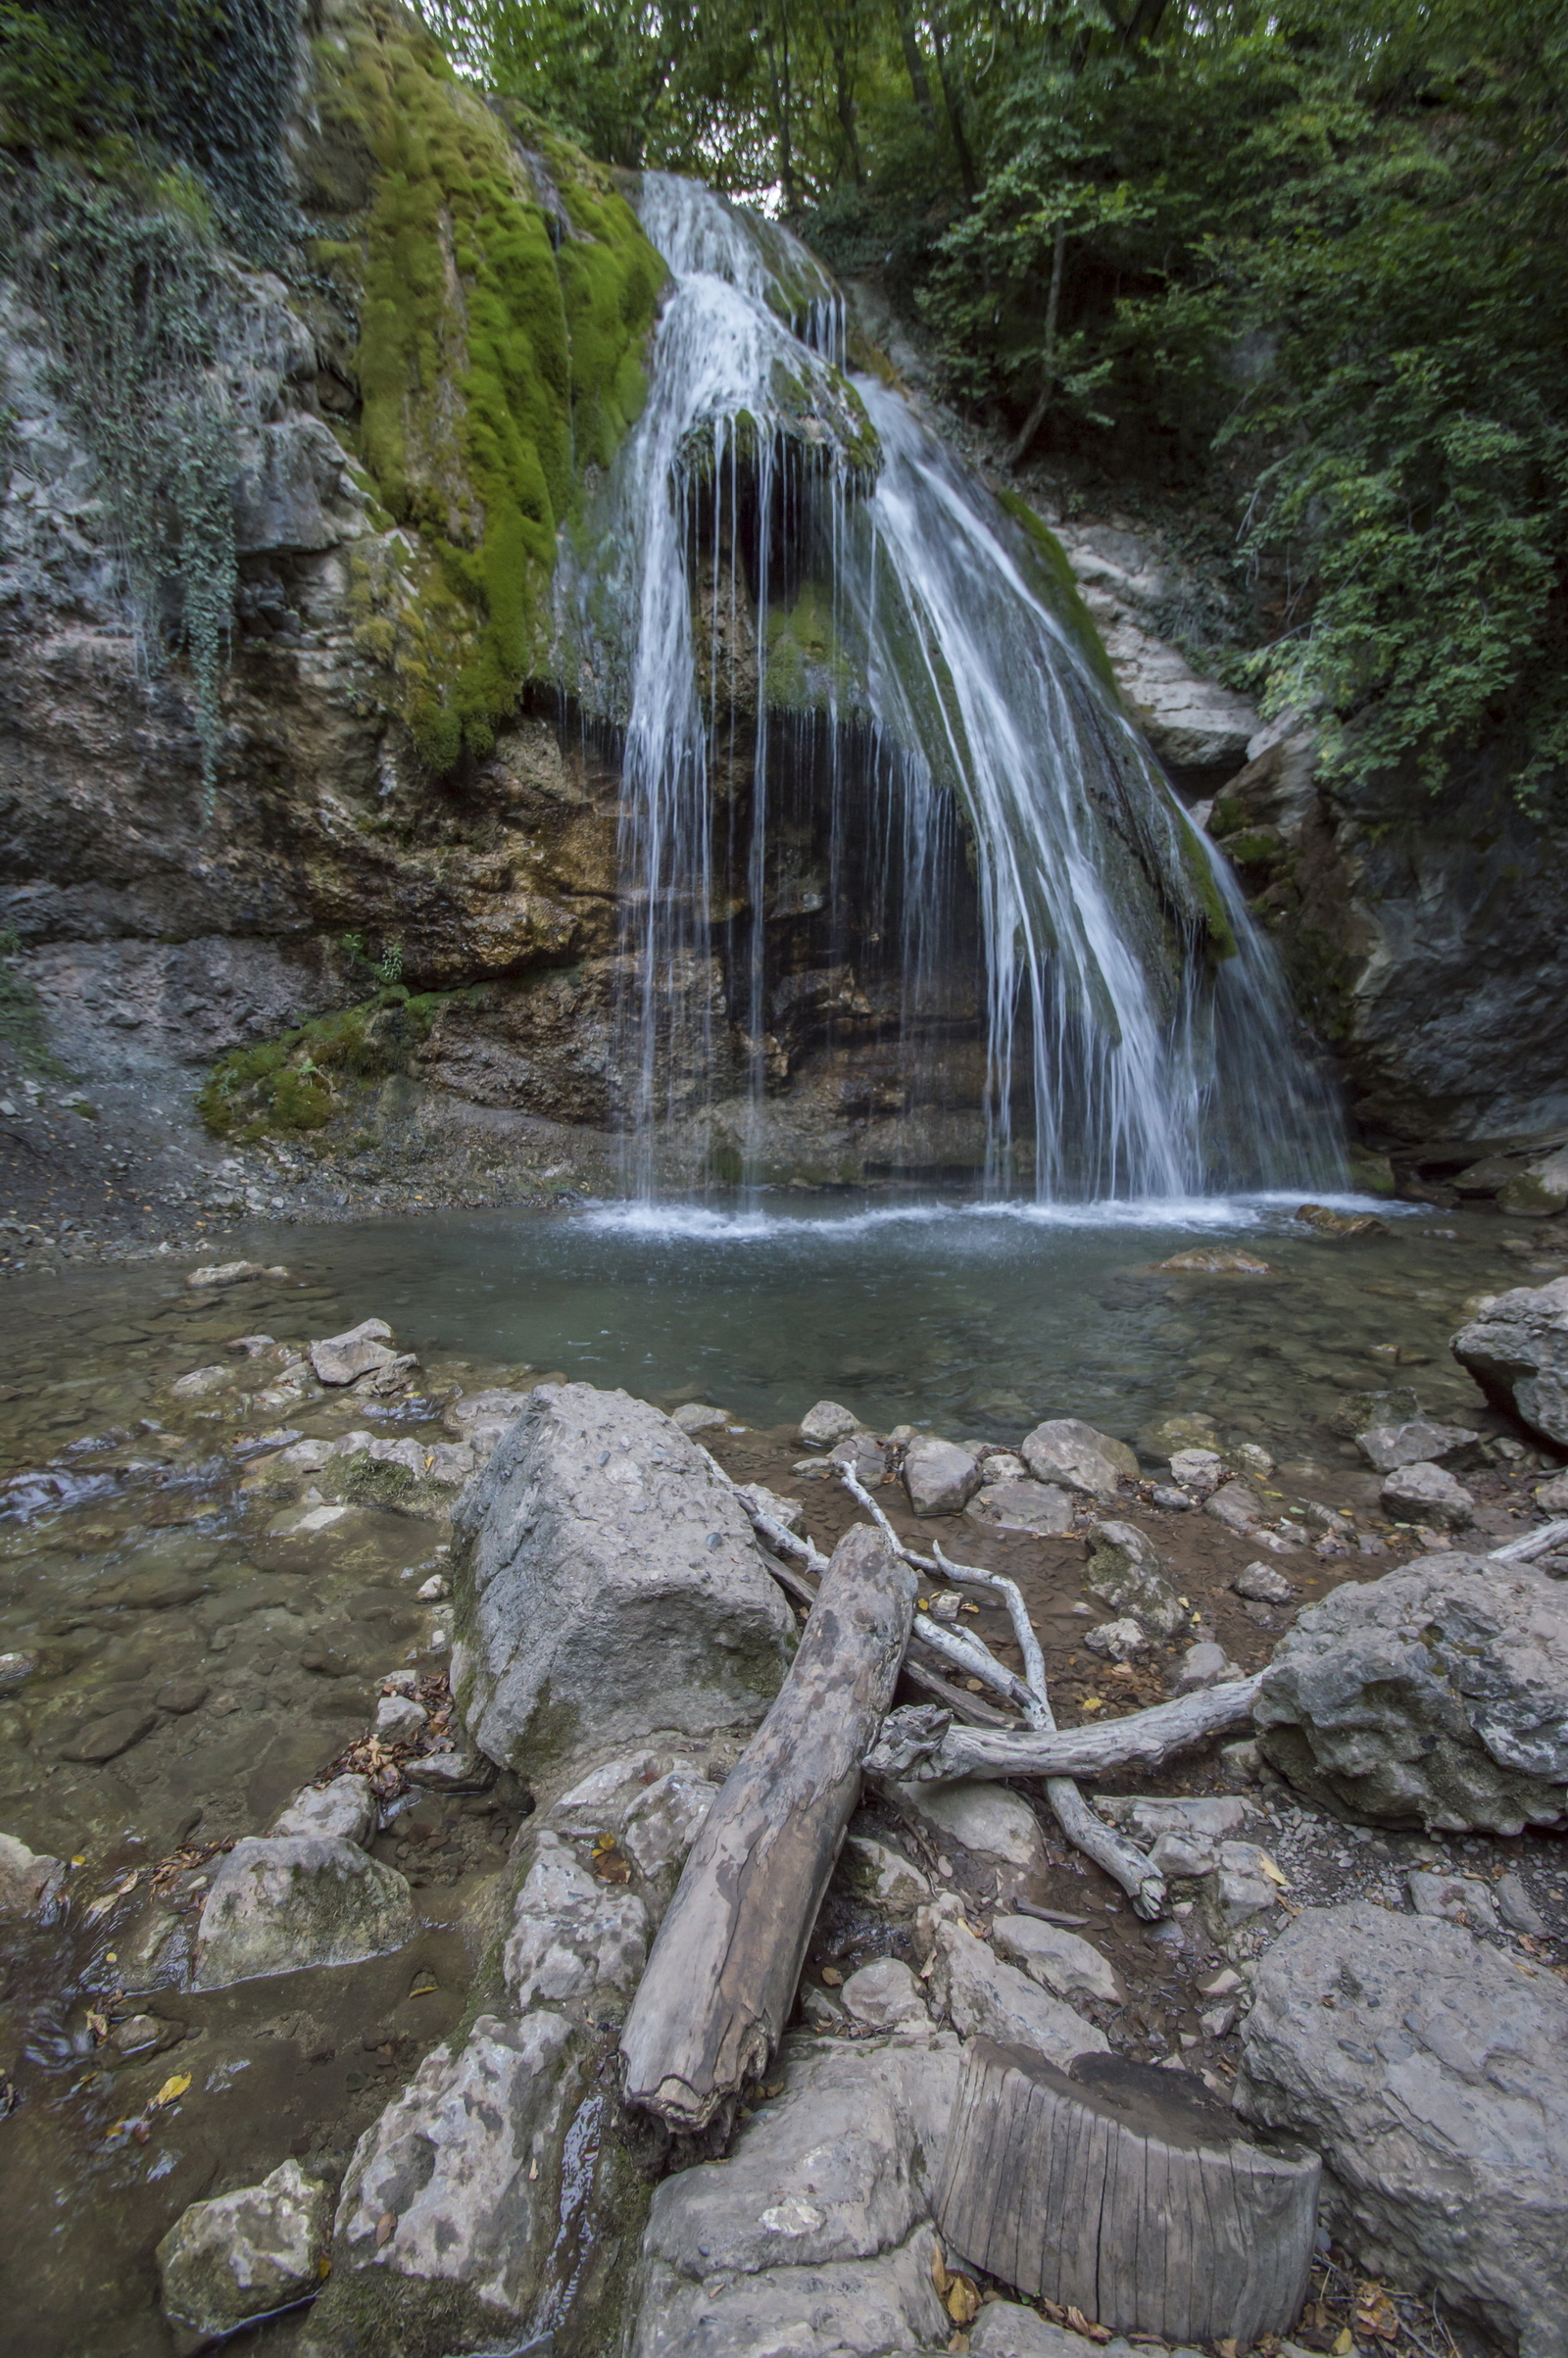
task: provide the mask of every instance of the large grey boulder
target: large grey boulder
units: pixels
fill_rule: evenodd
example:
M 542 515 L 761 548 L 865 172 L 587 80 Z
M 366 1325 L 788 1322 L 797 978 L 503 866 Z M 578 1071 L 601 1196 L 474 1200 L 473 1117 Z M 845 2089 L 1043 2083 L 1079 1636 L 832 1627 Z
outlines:
M 754 1725 L 772 1701 L 792 1655 L 794 1618 L 757 1549 L 749 1518 L 690 1440 L 660 1412 L 624 1394 L 573 1384 L 540 1387 L 459 1503 L 454 1520 L 455 1690 L 469 1734 L 491 1759 L 534 1776 L 576 1751 L 641 1739 L 654 1727 L 708 1736 L 716 1728 Z
M 1235 2101 L 1250 2119 L 1301 2136 L 1325 2154 L 1327 2198 L 1340 2233 L 1365 2268 L 1406 2284 L 1435 2287 L 1446 2303 L 1470 2310 L 1494 2336 L 1516 2337 L 1521 2358 L 1568 2358 L 1568 1991 L 1552 1977 L 1494 1950 L 1456 1925 L 1426 1917 L 1403 1917 L 1362 1900 L 1341 1908 L 1305 1910 L 1257 1964 Z
M 1093 1497 L 1102 1504 L 1113 1503 L 1121 1478 L 1136 1479 L 1139 1469 L 1136 1453 L 1125 1445 L 1078 1419 L 1047 1420 L 1035 1428 L 1020 1445 L 1022 1455 L 1033 1477 Z
M 639 2278 L 634 2358 L 755 2358 L 763 2350 L 824 2358 L 946 2346 L 952 2331 L 930 2277 L 936 2241 L 928 2222 L 957 2078 L 958 2042 L 950 2034 L 927 2033 L 855 2043 L 791 2036 L 781 2053 L 782 2093 L 746 2122 L 728 2162 L 700 2166 L 663 2181 L 653 2198 Z
M 1352 1818 L 1447 1831 L 1486 1829 L 1512 1836 L 1527 1826 L 1568 1824 L 1568 1597 L 1528 1572 L 1458 1554 L 1440 1554 L 1367 1585 L 1346 1584 L 1299 1613 L 1266 1670 L 1252 1713 L 1264 1754 L 1300 1791 Z
M 191 2205 L 156 2246 L 164 2306 L 171 2319 L 204 2336 L 218 2337 L 318 2290 L 320 2281 L 320 2264 L 327 2251 L 333 2207 L 330 2186 L 305 2175 L 297 2161 L 289 2158 L 257 2185 Z
M 1056 1484 L 1019 1478 L 1006 1478 L 984 1483 L 964 1509 L 971 1520 L 1004 1531 L 1018 1531 L 1043 1536 L 1063 1536 L 1072 1530 L 1074 1510 L 1072 1496 Z
M 1170 1639 L 1188 1620 L 1175 1590 L 1163 1574 L 1161 1560 L 1152 1542 L 1136 1525 L 1112 1519 L 1097 1523 L 1091 1532 L 1092 1551 L 1084 1582 L 1089 1591 L 1116 1615 L 1130 1618 L 1151 1637 Z
M 242 1840 L 221 1862 L 203 1905 L 195 1949 L 195 1987 L 208 1990 L 312 1967 L 356 1963 L 399 1948 L 413 1937 L 416 1922 L 407 1880 L 341 1836 L 314 1834 Z
M 1035 2052 L 1063 2070 L 1078 2054 L 1107 2051 L 1108 2041 L 1100 2030 L 1061 1999 L 996 1955 L 988 1943 L 961 1924 L 949 1920 L 937 1925 L 936 1961 L 930 1984 L 933 1998 L 963 2037 L 982 2036 Z
M 1119 2005 L 1126 1994 L 1114 1967 L 1096 1947 L 1070 1931 L 1032 1917 L 999 1915 L 992 1925 L 992 1940 L 997 1955 L 1019 1968 L 1051 1993 L 1066 2001 L 1081 1997 Z
M 1450 1349 L 1491 1400 L 1513 1411 L 1529 1428 L 1561 1447 L 1568 1447 L 1568 1279 L 1566 1275 L 1539 1288 L 1517 1288 L 1498 1295 L 1484 1305 L 1480 1315 L 1453 1337 Z
M 368 1842 L 376 1828 L 377 1805 L 368 1778 L 354 1773 L 335 1777 L 323 1787 L 307 1786 L 275 1820 L 270 1832 L 274 1838 L 318 1835 L 340 1838 L 361 1846 Z
M 398 1355 L 391 1347 L 392 1329 L 383 1321 L 371 1317 L 337 1336 L 317 1340 L 310 1345 L 311 1365 L 319 1383 L 335 1387 L 348 1386 L 368 1373 L 388 1366 Z
M 557 2233 L 561 2148 L 569 2117 L 583 2091 L 569 2025 L 558 2014 L 539 2010 L 514 2023 L 481 2014 L 463 2047 L 439 2046 L 426 2056 L 406 2088 L 359 2141 L 345 2179 L 336 2217 L 338 2258 L 333 2290 L 350 2272 L 376 2270 L 464 2287 L 471 2297 L 507 2314 L 520 2315 L 536 2296 L 543 2263 Z
M 933 1434 L 912 1441 L 905 1455 L 903 1477 L 911 1507 L 919 1515 L 960 1512 L 981 1485 L 981 1471 L 973 1452 Z
M 942 1848 L 956 1846 L 1025 1876 L 1045 1872 L 1050 1860 L 1038 1820 L 1024 1795 L 990 1780 L 966 1779 L 939 1785 L 915 1782 L 890 1786 L 889 1797 Z

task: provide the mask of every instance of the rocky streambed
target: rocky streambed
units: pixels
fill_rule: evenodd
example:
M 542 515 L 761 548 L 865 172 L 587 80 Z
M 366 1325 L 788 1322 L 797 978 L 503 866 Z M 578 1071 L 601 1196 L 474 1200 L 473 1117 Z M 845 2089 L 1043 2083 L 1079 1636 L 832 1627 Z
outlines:
M 435 2357 L 554 2337 L 558 2351 L 939 2350 L 1073 2351 L 1070 2328 L 963 2263 L 932 2222 L 941 2144 L 965 2041 L 999 2036 L 1059 2062 L 1096 2049 L 1193 2071 L 1251 2119 L 1308 2137 L 1331 2171 L 1305 2345 L 1442 2350 L 1446 2332 L 1547 2356 L 1561 2346 L 1563 1964 L 1568 1960 L 1561 1724 L 1568 1680 L 1561 1548 L 1497 1560 L 1567 1513 L 1552 1400 L 1561 1284 L 1472 1292 L 1467 1352 L 1494 1400 L 1450 1360 L 1429 1394 L 1346 1391 L 1342 1430 L 1255 1431 L 1180 1398 L 1122 1436 L 1057 1393 L 992 1432 L 884 1420 L 801 1390 L 791 1415 L 752 1420 L 725 1397 L 656 1400 L 515 1359 L 433 1349 L 389 1293 L 369 1302 L 295 1253 L 290 1262 L 94 1279 L 93 1297 L 20 1318 L 12 1353 L 0 1703 L 7 2293 L 36 2352 L 189 2350 L 237 2328 L 235 2346 Z M 864 1513 L 841 1478 L 847 1464 L 908 1545 L 1011 1576 L 1028 1601 L 1061 1726 L 1087 1726 L 1264 1668 L 1255 1732 L 1093 1793 L 1097 1808 L 1160 1866 L 1169 1905 L 1152 1925 L 1064 1838 L 1035 1785 L 870 1782 L 814 1929 L 785 2048 L 748 2098 L 730 2156 L 653 2182 L 619 2136 L 617 2029 L 688 1846 L 783 1672 L 803 1609 L 780 1591 L 735 1485 L 825 1551 Z M 921 1604 L 1021 1666 L 1002 1605 L 933 1577 Z M 1235 1288 L 1245 1271 L 1170 1271 L 1161 1286 Z

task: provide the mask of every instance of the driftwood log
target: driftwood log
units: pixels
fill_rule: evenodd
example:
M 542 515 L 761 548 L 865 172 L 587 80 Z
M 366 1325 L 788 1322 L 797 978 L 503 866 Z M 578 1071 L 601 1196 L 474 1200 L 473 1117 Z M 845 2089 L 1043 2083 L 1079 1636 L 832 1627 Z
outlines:
M 867 1773 L 906 1780 L 944 1781 L 964 1778 L 1091 1777 L 1133 1766 L 1155 1766 L 1179 1751 L 1250 1725 L 1261 1673 L 1115 1719 L 1056 1732 L 1030 1729 L 1004 1731 L 942 1725 L 942 1714 L 930 1706 L 915 1706 L 891 1714 L 866 1762 Z
M 1193 2077 L 1106 2055 L 1085 2055 L 1064 2074 L 1032 2053 L 980 2038 L 966 2051 L 936 2207 L 938 2225 L 952 2252 L 1028 2293 L 1067 2306 L 1117 2333 L 1148 2333 L 1177 2344 L 1234 2339 L 1243 2345 L 1293 2327 L 1307 2288 L 1322 2166 L 1318 2156 L 1293 2144 L 1267 2149 L 1248 2141 L 1235 2115 Z
M 876 1531 L 858 1525 L 846 1534 L 824 1573 L 789 1673 L 772 1706 L 714 1802 L 691 1851 L 627 2017 L 620 2041 L 623 2097 L 629 2112 L 677 2137 L 696 2137 L 725 2117 L 744 2084 L 761 2072 L 776 2047 L 793 2000 L 810 1931 L 861 1789 L 861 1760 L 890 1703 L 908 1640 L 917 1589 L 913 1576 Z

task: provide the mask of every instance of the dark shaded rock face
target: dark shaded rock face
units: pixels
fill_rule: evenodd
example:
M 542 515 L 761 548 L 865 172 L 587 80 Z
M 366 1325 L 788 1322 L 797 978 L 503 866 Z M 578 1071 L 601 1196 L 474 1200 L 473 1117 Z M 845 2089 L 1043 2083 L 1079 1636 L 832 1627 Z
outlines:
M 1210 824 L 1282 952 L 1301 1009 L 1344 1059 L 1351 1110 L 1372 1142 L 1483 1139 L 1545 1130 L 1568 1117 L 1568 823 L 1522 810 L 1501 755 L 1461 758 L 1441 793 L 1396 776 L 1363 787 L 1318 776 L 1311 734 L 1285 721 L 1252 739 L 1250 762 L 1219 793 Z

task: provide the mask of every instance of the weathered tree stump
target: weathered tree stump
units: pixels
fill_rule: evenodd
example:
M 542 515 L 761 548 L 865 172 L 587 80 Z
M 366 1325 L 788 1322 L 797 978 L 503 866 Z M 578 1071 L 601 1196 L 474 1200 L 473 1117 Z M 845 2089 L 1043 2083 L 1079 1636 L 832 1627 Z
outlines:
M 916 1595 L 915 1578 L 877 1531 L 860 1525 L 846 1533 L 820 1582 L 795 1659 L 774 1703 L 717 1796 L 695 1842 L 626 2020 L 620 2043 L 624 2099 L 631 2113 L 677 2137 L 692 2138 L 722 2119 L 744 2083 L 764 2068 L 784 2029 L 812 1925 L 861 1789 L 861 1758 L 891 1701 L 908 1639 Z
M 956 2104 L 935 2217 L 953 2251 L 1027 2293 L 1070 2306 L 1118 2333 L 1147 2333 L 1179 2344 L 1232 2337 L 1243 2343 L 1292 2329 L 1306 2292 L 1322 2161 L 1298 2145 L 1250 2143 L 1235 2115 L 1195 2078 L 1102 2054 L 1078 2057 L 1068 2074 L 1022 2050 L 978 2038 L 969 2047 Z

